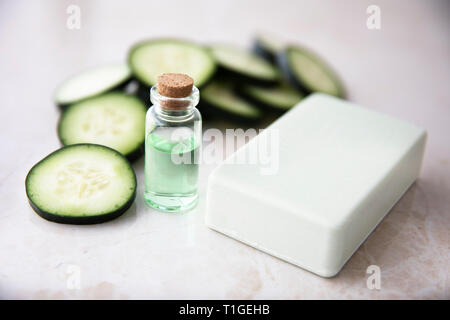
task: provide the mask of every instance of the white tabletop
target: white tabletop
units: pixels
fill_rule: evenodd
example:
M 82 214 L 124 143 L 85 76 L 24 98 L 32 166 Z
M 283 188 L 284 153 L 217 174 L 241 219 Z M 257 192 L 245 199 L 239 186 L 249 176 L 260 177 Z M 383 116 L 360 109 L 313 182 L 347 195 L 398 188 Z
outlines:
M 0 134 L 2 155 L 0 164 L 0 298 L 114 298 L 264 298 L 278 299 L 341 298 L 450 298 L 449 266 L 450 182 L 450 150 L 449 145 L 450 93 L 448 89 L 450 78 L 450 7 L 448 1 L 375 1 L 381 9 L 381 30 L 368 30 L 366 8 L 372 1 L 146 1 L 75 1 L 81 7 L 81 30 L 68 30 L 66 8 L 72 1 L 8 1 L 0 3 L 0 67 L 2 78 L 0 88 Z M 248 46 L 256 31 L 265 31 L 291 41 L 309 46 L 329 61 L 344 81 L 351 101 L 412 122 L 427 129 L 429 137 L 421 176 L 336 277 L 324 279 L 210 230 L 203 224 L 207 177 L 215 165 L 202 166 L 200 178 L 200 203 L 194 211 L 180 215 L 159 213 L 146 207 L 143 201 L 143 159 L 133 164 L 139 181 L 137 201 L 125 215 L 111 222 L 89 226 L 62 225 L 46 221 L 35 214 L 27 203 L 24 186 L 25 176 L 34 163 L 60 146 L 55 132 L 59 113 L 50 96 L 57 84 L 67 76 L 88 67 L 115 61 L 124 61 L 129 46 L 143 38 L 170 36 L 193 39 L 202 42 L 229 42 Z M 375 264 L 381 268 L 381 290 L 368 290 L 366 268 Z M 231 122 L 211 122 L 208 127 L 235 127 Z

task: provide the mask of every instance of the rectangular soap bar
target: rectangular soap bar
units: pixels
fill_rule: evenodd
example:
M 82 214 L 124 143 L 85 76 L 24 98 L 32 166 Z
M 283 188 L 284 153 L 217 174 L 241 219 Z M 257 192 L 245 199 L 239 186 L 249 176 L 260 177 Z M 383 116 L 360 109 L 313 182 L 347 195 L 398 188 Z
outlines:
M 279 145 L 270 148 L 274 161 L 278 158 L 278 170 L 273 174 L 264 173 L 260 164 L 237 164 L 236 157 L 242 156 L 269 134 L 269 130 L 264 131 L 232 155 L 211 174 L 208 181 L 206 223 L 211 228 L 272 255 L 324 277 L 335 276 L 347 261 L 419 175 L 426 139 L 426 131 L 408 123 L 324 94 L 314 94 L 293 108 L 268 128 L 279 132 Z

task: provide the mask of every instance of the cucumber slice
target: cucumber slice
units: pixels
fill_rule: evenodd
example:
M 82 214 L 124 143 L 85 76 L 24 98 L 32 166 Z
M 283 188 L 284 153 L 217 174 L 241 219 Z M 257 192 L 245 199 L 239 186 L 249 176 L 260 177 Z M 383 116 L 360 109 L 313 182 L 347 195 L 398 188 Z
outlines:
M 258 55 L 262 57 L 268 61 L 272 63 L 276 62 L 276 58 L 279 52 L 284 48 L 284 44 L 273 37 L 265 35 L 259 35 L 254 39 L 253 46 L 253 52 Z
M 252 120 L 259 119 L 262 115 L 261 111 L 254 105 L 236 95 L 231 84 L 228 82 L 216 80 L 207 85 L 202 91 L 202 103 L 207 103 L 207 108 L 211 107 L 242 120 Z
M 62 148 L 52 153 L 39 162 L 29 171 L 25 182 L 27 196 L 31 206 L 37 214 L 48 220 L 60 223 L 75 224 L 90 224 L 104 222 L 116 218 L 125 212 L 132 204 L 136 195 L 136 176 L 128 161 L 118 152 L 105 146 L 90 144 L 79 144 Z
M 131 79 L 131 71 L 127 65 L 123 63 L 118 63 L 94 68 L 75 75 L 67 79 L 59 85 L 55 92 L 54 99 L 57 104 L 61 106 L 64 106 L 78 102 L 85 99 L 126 85 Z
M 153 86 L 156 82 L 159 75 L 165 73 L 182 73 L 187 74 L 194 79 L 194 85 L 199 87 L 206 83 L 212 76 L 217 68 L 213 58 L 206 48 L 191 42 L 171 39 L 159 39 L 139 43 L 133 46 L 129 54 L 129 64 L 133 72 L 138 80 L 147 86 Z
M 271 64 L 259 56 L 251 52 L 241 48 L 229 45 L 218 44 L 211 47 L 211 52 L 218 62 L 219 65 L 225 70 L 235 76 L 243 78 L 244 81 L 251 81 L 263 84 L 270 84 L 274 83 L 278 80 L 279 76 L 278 70 Z
M 103 95 L 97 96 L 69 106 L 61 116 L 58 126 L 58 136 L 63 145 L 68 145 L 82 143 L 91 143 L 104 145 L 112 148 L 120 152 L 130 160 L 134 160 L 142 154 L 145 137 L 145 123 L 146 107 L 138 98 L 124 93 L 116 92 L 112 92 Z
M 331 68 L 320 58 L 312 52 L 300 47 L 288 47 L 278 56 L 278 60 L 280 67 L 283 71 L 288 81 L 295 87 L 308 93 L 313 92 L 321 92 L 339 97 L 344 97 L 345 95 L 343 87 L 337 76 Z
M 240 90 L 241 95 L 248 99 L 255 104 L 259 105 L 279 111 L 285 111 L 289 109 L 298 103 L 304 96 L 296 90 L 286 84 L 282 84 L 277 86 L 268 88 L 251 85 L 244 85 Z

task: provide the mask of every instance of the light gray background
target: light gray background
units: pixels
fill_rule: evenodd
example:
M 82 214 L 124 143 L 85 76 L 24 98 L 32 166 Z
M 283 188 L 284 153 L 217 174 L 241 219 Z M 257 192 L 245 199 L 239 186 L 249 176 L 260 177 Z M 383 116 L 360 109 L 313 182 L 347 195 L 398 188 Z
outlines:
M 448 1 L 133 1 L 9 1 L 0 2 L 0 142 L 0 298 L 290 298 L 450 298 L 449 271 L 450 177 L 449 163 L 450 107 L 450 6 Z M 126 215 L 112 222 L 96 226 L 66 226 L 48 222 L 35 215 L 27 203 L 24 188 L 25 175 L 32 165 L 60 145 L 56 135 L 56 125 L 59 114 L 51 99 L 54 88 L 67 76 L 91 66 L 125 59 L 129 46 L 143 38 L 170 36 L 192 39 L 201 42 L 227 42 L 248 46 L 257 31 L 267 32 L 286 40 L 309 46 L 329 61 L 344 81 L 351 101 L 410 121 L 429 130 L 429 138 L 421 177 L 338 275 L 332 279 L 324 279 L 209 230 L 203 224 L 206 181 L 212 166 L 202 167 L 200 201 L 196 210 L 184 215 L 172 216 L 146 209 L 142 197 L 142 160 L 134 165 L 140 182 L 137 202 Z M 380 265 L 382 272 L 382 290 L 367 290 L 365 269 L 372 264 Z M 381 6 L 381 31 L 371 31 L 366 28 L 366 9 L 371 3 Z M 81 6 L 82 30 L 68 30 L 66 8 L 70 3 Z M 82 288 L 72 291 L 66 287 L 70 265 L 80 266 Z

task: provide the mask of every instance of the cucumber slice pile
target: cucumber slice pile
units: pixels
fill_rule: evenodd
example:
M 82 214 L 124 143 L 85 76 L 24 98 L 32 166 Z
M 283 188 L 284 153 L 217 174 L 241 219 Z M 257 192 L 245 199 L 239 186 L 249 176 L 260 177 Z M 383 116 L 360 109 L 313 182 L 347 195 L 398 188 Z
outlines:
M 279 72 L 273 65 L 257 55 L 251 52 L 241 48 L 229 45 L 218 44 L 211 47 L 211 51 L 220 66 L 233 75 L 231 76 L 241 77 L 243 81 L 249 81 L 262 84 L 275 84 L 279 77 Z
M 142 154 L 145 137 L 145 122 L 146 106 L 137 98 L 127 94 L 116 92 L 112 92 L 85 100 L 68 107 L 61 117 L 58 126 L 58 136 L 63 145 L 68 145 L 82 143 L 91 143 L 104 145 L 112 148 L 120 152 L 130 160 L 133 160 Z
M 272 63 L 275 63 L 277 55 L 283 50 L 284 46 L 283 42 L 280 41 L 273 37 L 265 35 L 259 35 L 254 39 L 253 48 L 253 52 L 258 55 L 262 57 Z
M 136 179 L 135 174 L 128 161 L 118 152 L 105 146 L 90 144 L 79 144 L 62 148 L 50 154 L 34 166 L 29 172 L 26 178 L 26 193 L 32 208 L 42 217 L 53 222 L 72 224 L 90 224 L 104 222 L 116 218 L 126 211 L 132 204 L 136 195 Z
M 203 105 L 201 111 L 211 107 L 225 114 L 230 115 L 242 120 L 252 120 L 259 119 L 262 115 L 262 113 L 258 107 L 247 101 L 236 94 L 233 89 L 231 83 L 223 81 L 214 81 L 206 86 L 202 91 L 202 95 Z
M 239 91 L 241 95 L 252 101 L 257 105 L 263 106 L 277 111 L 284 111 L 289 109 L 303 99 L 304 96 L 296 90 L 286 84 L 282 84 L 274 87 L 266 88 L 253 85 L 243 85 Z
M 147 86 L 151 86 L 155 84 L 158 76 L 164 73 L 182 73 L 187 74 L 194 79 L 194 85 L 200 87 L 210 79 L 216 70 L 216 64 L 213 58 L 206 48 L 188 41 L 169 39 L 161 39 L 142 42 L 135 45 L 131 50 L 129 54 L 129 64 L 134 74 L 139 81 Z
M 291 46 L 285 49 L 278 57 L 280 66 L 283 71 L 286 78 L 293 86 L 307 93 L 314 92 L 321 92 L 339 97 L 343 97 L 345 94 L 342 86 L 337 76 L 325 62 L 312 52 L 303 48 Z
M 194 84 L 201 89 L 202 100 L 206 96 L 208 107 L 203 109 L 206 115 L 205 120 L 208 121 L 209 110 L 225 111 L 224 116 L 230 115 L 233 119 L 257 120 L 264 116 L 266 111 L 284 112 L 294 106 L 308 94 L 317 91 L 344 98 L 345 93 L 341 82 L 329 66 L 315 54 L 301 47 L 286 44 L 274 37 L 260 34 L 254 40 L 252 50 L 229 44 L 213 44 L 208 47 L 186 40 L 166 38 L 142 41 L 132 46 L 128 54 L 128 65 L 116 65 L 93 69 L 73 77 L 61 84 L 56 91 L 55 100 L 58 105 L 77 105 L 76 109 L 81 115 L 89 108 L 79 108 L 78 104 L 88 99 L 91 106 L 98 103 L 103 104 L 102 99 L 90 100 L 132 81 L 135 86 L 135 91 L 126 91 L 139 98 L 146 106 L 150 105 L 149 92 L 150 86 L 156 85 L 157 77 L 163 73 L 185 73 L 194 78 Z M 111 134 L 113 125 L 107 125 L 108 134 L 89 134 L 80 129 L 79 124 L 69 124 L 60 131 L 60 139 L 65 144 L 84 142 L 99 143 L 115 148 L 132 160 L 141 153 L 132 150 L 131 145 L 135 145 L 131 134 L 115 136 Z M 209 92 L 215 92 L 220 88 L 220 96 L 215 97 Z M 130 118 L 137 117 L 137 113 L 131 113 Z
M 61 106 L 72 104 L 93 96 L 118 88 L 123 86 L 129 82 L 131 78 L 131 71 L 127 64 L 123 63 L 118 63 L 94 68 L 75 75 L 67 79 L 59 85 L 55 92 L 54 99 L 57 104 Z

